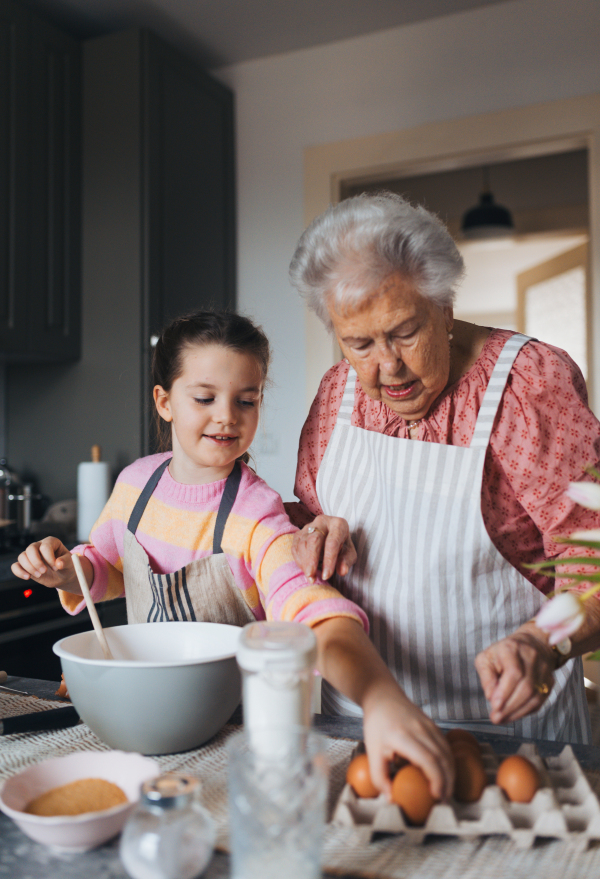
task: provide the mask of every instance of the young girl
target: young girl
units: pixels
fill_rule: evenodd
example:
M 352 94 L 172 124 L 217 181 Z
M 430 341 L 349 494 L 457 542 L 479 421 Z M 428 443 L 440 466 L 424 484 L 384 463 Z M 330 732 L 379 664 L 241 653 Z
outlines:
M 247 453 L 256 432 L 270 358 L 269 345 L 263 333 L 246 318 L 233 314 L 201 312 L 177 319 L 164 330 L 156 346 L 153 363 L 154 398 L 161 440 L 171 450 L 139 459 L 121 473 L 105 509 L 91 531 L 90 544 L 76 547 L 94 602 L 125 596 L 129 623 L 175 620 L 206 620 L 242 625 L 255 619 L 292 620 L 314 626 L 319 652 L 318 667 L 327 680 L 365 709 L 365 733 L 374 780 L 381 789 L 390 790 L 385 763 L 397 752 L 422 765 L 437 796 L 448 793 L 452 773 L 448 749 L 442 736 L 424 714 L 420 726 L 411 721 L 410 734 L 398 722 L 408 703 L 364 632 L 368 624 L 364 612 L 319 577 L 310 582 L 293 560 L 291 547 L 294 531 L 279 496 L 246 465 Z M 78 613 L 84 606 L 69 550 L 55 537 L 30 544 L 12 568 L 16 575 L 56 589 L 67 612 Z

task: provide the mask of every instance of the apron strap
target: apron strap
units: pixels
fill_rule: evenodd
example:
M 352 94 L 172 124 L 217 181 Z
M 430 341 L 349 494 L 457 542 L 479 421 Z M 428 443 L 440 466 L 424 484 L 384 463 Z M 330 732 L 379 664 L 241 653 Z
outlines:
M 355 388 L 357 377 L 356 371 L 350 365 L 342 399 L 338 413 L 336 423 L 351 425 L 351 419 L 354 406 Z
M 521 348 L 533 338 L 519 333 L 515 333 L 506 342 L 495 365 L 486 390 L 478 415 L 474 432 L 470 444 L 470 448 L 487 448 L 496 416 L 509 374 L 517 355 Z
M 240 462 L 236 461 L 232 470 L 227 479 L 217 514 L 213 539 L 213 554 L 219 554 L 223 552 L 221 543 L 226 523 L 230 512 L 236 499 L 242 475 Z M 136 532 L 148 502 L 171 459 L 168 458 L 155 470 L 141 492 L 129 518 L 127 528 L 132 534 Z
M 166 458 L 153 473 L 140 494 L 131 514 L 126 528 L 133 534 L 135 534 L 148 502 L 165 470 L 172 458 Z
M 232 470 L 227 479 L 219 507 L 216 520 L 213 539 L 213 555 L 223 553 L 221 543 L 226 523 L 236 498 L 238 491 L 242 473 L 240 462 L 236 461 Z

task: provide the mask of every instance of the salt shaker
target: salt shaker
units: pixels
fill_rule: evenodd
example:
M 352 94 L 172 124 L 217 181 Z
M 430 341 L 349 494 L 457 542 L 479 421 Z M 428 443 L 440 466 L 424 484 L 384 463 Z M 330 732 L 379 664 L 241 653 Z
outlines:
M 290 622 L 255 622 L 245 626 L 241 634 L 236 657 L 243 676 L 243 700 L 244 722 L 252 751 L 270 759 L 283 757 L 297 739 L 298 727 L 309 728 L 312 720 L 311 703 L 317 649 L 315 635 L 309 627 L 303 624 Z
M 193 879 L 201 874 L 211 859 L 216 834 L 214 822 L 208 812 L 197 802 L 201 783 L 191 776 L 178 773 L 167 773 L 143 784 L 140 802 L 128 820 L 123 831 L 120 844 L 120 855 L 123 864 L 131 879 Z

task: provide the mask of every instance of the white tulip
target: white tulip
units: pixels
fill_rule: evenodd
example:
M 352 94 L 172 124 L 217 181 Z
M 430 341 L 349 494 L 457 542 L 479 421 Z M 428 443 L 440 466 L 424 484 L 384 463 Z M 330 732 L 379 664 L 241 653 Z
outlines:
M 571 482 L 566 492 L 569 498 L 581 505 L 585 507 L 596 511 L 600 510 L 600 485 L 592 482 Z
M 549 642 L 552 646 L 558 643 L 581 627 L 585 620 L 585 610 L 584 603 L 576 593 L 566 591 L 558 594 L 543 605 L 536 617 L 536 625 L 550 635 Z
M 576 531 L 570 534 L 569 537 L 574 540 L 591 541 L 593 542 L 596 541 L 600 542 L 600 529 L 591 529 L 589 530 L 584 530 Z

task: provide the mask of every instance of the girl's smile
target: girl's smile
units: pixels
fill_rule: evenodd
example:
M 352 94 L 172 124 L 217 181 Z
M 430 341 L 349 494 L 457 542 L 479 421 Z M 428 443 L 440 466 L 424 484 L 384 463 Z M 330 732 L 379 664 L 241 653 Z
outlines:
M 182 370 L 168 393 L 158 384 L 154 389 L 154 398 L 157 409 L 162 418 L 171 423 L 172 433 L 173 457 L 169 467 L 172 477 L 178 482 L 186 484 L 204 484 L 226 478 L 232 470 L 234 462 L 249 448 L 257 429 L 262 397 L 262 373 L 254 356 L 216 344 L 189 346 L 182 356 Z

